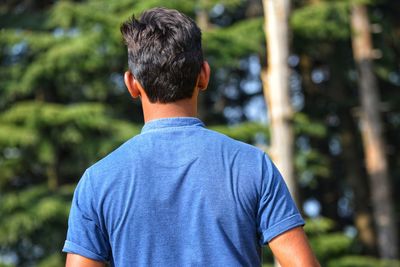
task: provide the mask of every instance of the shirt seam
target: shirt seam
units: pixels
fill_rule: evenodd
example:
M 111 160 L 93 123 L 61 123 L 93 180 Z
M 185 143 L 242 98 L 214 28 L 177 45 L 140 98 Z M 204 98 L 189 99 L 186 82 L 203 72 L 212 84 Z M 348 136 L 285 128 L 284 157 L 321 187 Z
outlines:
M 78 254 L 82 256 L 88 256 L 95 260 L 100 260 L 106 262 L 108 261 L 106 257 L 100 255 L 76 243 L 69 240 L 66 240 L 63 248 L 63 252 L 70 253 L 74 253 Z M 81 250 L 83 251 L 78 251 Z
M 287 221 L 287 220 L 291 220 L 290 219 L 299 215 L 301 215 L 297 213 L 295 214 L 294 214 L 290 216 L 285 218 L 286 219 L 281 220 L 278 222 L 274 224 L 266 229 L 262 230 L 264 229 L 260 229 L 264 232 L 267 231 L 269 231 L 275 228 L 280 224 Z
M 268 233 L 267 237 L 268 236 L 270 240 L 280 234 L 291 229 L 292 229 L 297 226 L 304 225 L 305 223 L 300 214 L 298 213 L 296 213 L 286 218 L 282 220 L 281 220 L 273 225 L 266 229 L 262 229 L 260 226 L 260 230 L 262 231 L 263 237 L 267 236 L 264 234 Z M 274 233 L 271 237 L 271 232 L 272 234 L 274 230 L 279 229 L 279 226 L 282 224 L 287 222 L 296 217 L 300 220 L 293 221 L 293 223 L 288 225 L 285 225 L 279 233 Z
M 146 130 L 141 132 L 140 135 L 147 134 L 145 133 L 155 132 L 164 131 L 180 129 L 185 128 L 190 128 L 201 127 L 199 128 L 204 129 L 204 126 L 200 125 L 185 125 L 183 126 L 167 126 L 155 128 L 149 129 Z

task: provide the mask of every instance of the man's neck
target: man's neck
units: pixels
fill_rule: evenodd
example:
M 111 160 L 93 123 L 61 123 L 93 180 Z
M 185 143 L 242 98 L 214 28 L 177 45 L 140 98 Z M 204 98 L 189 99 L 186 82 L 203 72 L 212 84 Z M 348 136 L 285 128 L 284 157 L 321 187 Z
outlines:
M 152 120 L 164 118 L 179 117 L 197 117 L 197 97 L 194 96 L 193 98 L 180 100 L 170 103 L 152 103 L 147 100 L 142 98 L 142 106 L 144 115 L 144 119 L 145 123 Z

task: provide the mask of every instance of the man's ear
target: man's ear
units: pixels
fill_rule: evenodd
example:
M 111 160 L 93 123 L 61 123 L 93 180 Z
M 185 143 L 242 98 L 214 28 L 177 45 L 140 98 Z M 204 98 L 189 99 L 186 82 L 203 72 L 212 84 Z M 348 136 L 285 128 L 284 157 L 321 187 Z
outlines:
M 207 61 L 204 61 L 202 65 L 201 70 L 199 75 L 197 87 L 202 91 L 206 90 L 207 89 L 210 77 L 210 67 Z
M 136 98 L 140 96 L 141 94 L 139 89 L 139 85 L 140 86 L 138 82 L 130 71 L 126 71 L 124 74 L 124 81 L 127 88 L 132 98 Z

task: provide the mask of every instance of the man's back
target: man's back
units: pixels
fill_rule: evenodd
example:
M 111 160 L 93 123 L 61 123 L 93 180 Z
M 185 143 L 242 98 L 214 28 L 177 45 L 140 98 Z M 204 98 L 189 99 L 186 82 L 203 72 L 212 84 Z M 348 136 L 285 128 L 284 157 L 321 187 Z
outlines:
M 87 170 L 80 182 L 75 193 L 69 223 L 69 231 L 64 251 L 78 254 L 100 261 L 110 261 L 117 266 L 260 266 L 260 245 L 265 244 L 281 233 L 304 223 L 295 206 L 280 175 L 269 159 L 261 150 L 206 129 L 200 120 L 188 117 L 154 120 L 146 123 L 140 135 L 134 137 L 108 156 Z

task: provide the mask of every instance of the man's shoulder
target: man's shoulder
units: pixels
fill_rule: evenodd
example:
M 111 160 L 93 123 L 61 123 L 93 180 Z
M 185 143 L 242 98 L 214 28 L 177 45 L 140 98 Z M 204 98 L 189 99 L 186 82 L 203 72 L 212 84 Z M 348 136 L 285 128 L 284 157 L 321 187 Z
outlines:
M 265 152 L 261 149 L 255 146 L 233 138 L 225 134 L 219 132 L 215 130 L 207 128 L 204 128 L 204 131 L 209 135 L 210 139 L 213 139 L 228 147 L 230 147 L 233 149 L 239 149 L 243 151 L 243 152 L 259 154 L 264 154 Z
M 117 148 L 101 159 L 90 167 L 92 169 L 99 169 L 103 171 L 111 169 L 120 168 L 120 165 L 130 162 L 140 155 L 139 153 L 142 149 L 143 143 L 151 141 L 147 139 L 150 137 L 146 134 L 138 134 L 125 142 Z M 227 135 L 210 128 L 203 127 L 196 130 L 198 142 L 197 145 L 209 146 L 210 150 L 213 150 L 210 148 L 223 147 L 229 150 L 239 150 L 244 153 L 260 154 L 265 154 L 265 151 L 255 146 L 233 138 Z
M 134 155 L 132 148 L 134 145 L 137 136 L 135 136 L 130 139 L 126 141 L 118 147 L 113 150 L 108 154 L 90 166 L 88 169 L 91 175 L 95 176 L 100 173 L 103 177 L 104 175 L 114 173 L 116 171 L 125 167 L 129 161 L 127 160 Z
M 99 176 L 101 181 L 106 176 L 109 180 L 122 172 L 134 168 L 135 163 L 143 161 L 143 158 L 153 159 L 158 158 L 150 153 L 160 153 L 160 151 L 146 151 L 146 146 L 157 138 L 157 136 L 150 136 L 153 134 L 158 135 L 154 131 L 151 135 L 147 134 L 140 134 L 133 137 L 125 142 L 106 156 L 95 163 L 88 169 L 91 175 L 97 181 Z M 213 156 L 220 154 L 227 158 L 237 157 L 243 161 L 243 164 L 249 163 L 250 165 L 259 164 L 265 152 L 259 148 L 241 141 L 232 138 L 224 134 L 209 128 L 202 127 L 189 135 L 196 141 L 190 146 L 197 150 L 199 154 L 213 154 Z

